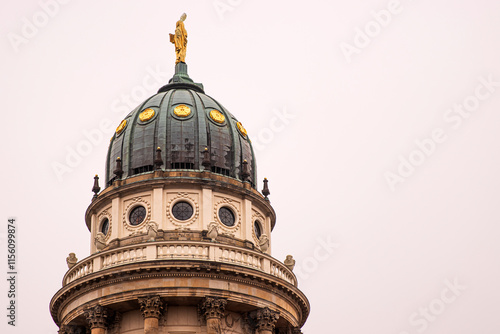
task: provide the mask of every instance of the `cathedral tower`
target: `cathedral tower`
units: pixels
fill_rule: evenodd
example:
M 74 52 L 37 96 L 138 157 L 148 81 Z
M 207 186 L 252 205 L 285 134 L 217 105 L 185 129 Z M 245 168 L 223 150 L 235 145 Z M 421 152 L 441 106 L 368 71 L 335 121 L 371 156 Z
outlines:
M 249 137 L 243 125 L 216 100 L 205 94 L 203 86 L 190 80 L 184 60 L 186 43 L 179 34 L 185 33 L 183 16 L 171 40 L 176 45 L 177 61 L 172 79 L 155 94 L 142 103 L 121 121 L 110 143 L 106 161 L 106 174 L 102 192 L 96 175 L 93 190 L 95 194 L 85 214 L 85 219 L 91 238 L 90 256 L 77 262 L 72 255 L 68 259 L 69 269 L 63 279 L 63 286 L 51 299 L 50 310 L 61 334 L 85 333 L 98 334 L 135 334 L 256 333 L 260 334 L 283 333 L 299 333 L 309 313 L 309 301 L 298 288 L 292 260 L 284 264 L 271 256 L 271 233 L 275 225 L 276 215 L 267 197 L 269 193 L 265 179 L 262 194 L 257 190 L 257 165 Z

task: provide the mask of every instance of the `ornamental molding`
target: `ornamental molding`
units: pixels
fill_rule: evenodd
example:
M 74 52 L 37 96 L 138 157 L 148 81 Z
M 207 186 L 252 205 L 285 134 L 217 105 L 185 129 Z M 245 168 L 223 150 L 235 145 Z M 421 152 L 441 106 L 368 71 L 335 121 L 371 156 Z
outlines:
M 123 212 L 123 224 L 126 229 L 130 232 L 129 235 L 131 236 L 140 234 L 144 232 L 145 234 L 145 228 L 147 224 L 151 219 L 151 205 L 148 201 L 141 197 L 136 197 L 126 202 L 129 202 Z M 128 217 L 131 211 L 136 207 L 141 205 L 145 207 L 146 211 L 146 216 L 143 222 L 138 225 L 134 226 L 129 223 Z
M 236 204 L 241 204 L 237 201 L 227 197 L 224 197 L 214 204 L 214 221 L 218 222 L 219 226 L 222 231 L 221 235 L 225 235 L 229 236 L 234 237 L 236 232 L 240 229 L 241 223 L 241 212 L 239 208 Z M 235 217 L 235 224 L 232 226 L 228 226 L 222 223 L 220 219 L 218 213 L 220 208 L 225 206 L 231 208 Z
M 123 272 L 112 278 L 105 279 L 92 284 L 84 284 L 75 285 L 64 291 L 64 295 L 59 296 L 56 303 L 51 306 L 52 317 L 56 320 L 55 310 L 59 310 L 66 307 L 75 300 L 82 296 L 102 288 L 131 281 L 148 279 L 153 278 L 189 278 L 216 279 L 225 281 L 245 284 L 258 289 L 272 293 L 282 298 L 291 305 L 295 305 L 302 313 L 302 318 L 307 318 L 309 311 L 308 305 L 305 302 L 305 297 L 301 295 L 299 290 L 282 288 L 281 283 L 271 280 L 266 279 L 262 280 L 262 277 L 252 276 L 245 278 L 239 278 L 226 272 L 220 273 L 215 273 L 214 271 L 206 272 L 195 272 L 189 270 L 182 272 L 172 272 L 170 271 L 158 273 L 145 272 L 137 273 L 127 273 Z M 285 313 L 281 316 L 291 323 L 294 319 Z M 160 319 L 160 324 L 166 325 L 165 313 Z M 250 303 L 250 297 L 245 300 Z M 253 322 L 253 318 L 248 319 Z M 133 291 L 130 295 L 134 295 Z M 278 283 L 278 290 L 276 287 Z
M 178 230 L 187 229 L 187 226 L 191 225 L 196 222 L 199 216 L 199 206 L 197 200 L 190 196 L 194 195 L 194 193 L 178 192 L 175 196 L 168 201 L 167 206 L 166 213 L 167 217 L 172 224 L 176 226 Z M 183 221 L 179 220 L 172 215 L 172 209 L 175 204 L 181 201 L 185 201 L 191 204 L 193 208 L 193 214 L 191 218 L 187 220 Z
M 137 298 L 140 305 L 140 309 L 144 319 L 149 318 L 154 318 L 159 319 L 163 312 L 164 307 L 159 295 L 151 296 Z
M 108 233 L 105 236 L 104 240 L 105 242 L 109 241 L 110 238 L 112 233 L 112 216 L 109 212 L 108 210 L 111 210 L 111 207 L 104 209 L 98 216 L 97 229 L 98 232 L 100 232 L 100 229 L 102 221 L 106 218 L 108 219 L 109 223 Z

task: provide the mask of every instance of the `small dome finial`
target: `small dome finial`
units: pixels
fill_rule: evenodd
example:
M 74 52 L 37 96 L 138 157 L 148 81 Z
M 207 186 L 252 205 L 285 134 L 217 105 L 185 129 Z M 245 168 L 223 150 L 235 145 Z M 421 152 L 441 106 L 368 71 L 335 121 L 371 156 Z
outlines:
M 264 178 L 263 183 L 264 181 L 264 186 L 262 192 L 262 193 L 265 197 L 266 200 L 268 200 L 268 195 L 270 195 L 270 192 L 268 186 L 268 182 L 267 178 Z
M 162 164 L 163 166 L 163 161 L 161 156 L 161 152 L 162 152 L 160 147 L 158 146 L 156 150 L 156 156 L 154 162 L 155 165 L 157 170 L 161 169 Z
M 122 167 L 122 162 L 120 157 L 117 157 L 116 162 L 116 167 L 114 171 L 113 172 L 116 176 L 118 179 L 122 179 L 121 178 L 124 173 Z
M 248 179 L 250 175 L 248 164 L 247 160 L 245 159 L 242 164 L 242 169 L 241 176 L 243 181 L 248 181 Z
M 204 170 L 209 171 L 210 171 L 211 164 L 210 157 L 210 153 L 208 149 L 208 147 L 205 147 L 202 153 L 203 153 L 203 157 L 202 164 L 204 166 Z
M 97 174 L 96 174 L 94 178 L 94 184 L 92 190 L 93 193 L 94 191 L 94 195 L 93 198 L 97 198 L 97 194 L 98 194 L 101 188 L 100 189 L 99 182 L 99 178 Z

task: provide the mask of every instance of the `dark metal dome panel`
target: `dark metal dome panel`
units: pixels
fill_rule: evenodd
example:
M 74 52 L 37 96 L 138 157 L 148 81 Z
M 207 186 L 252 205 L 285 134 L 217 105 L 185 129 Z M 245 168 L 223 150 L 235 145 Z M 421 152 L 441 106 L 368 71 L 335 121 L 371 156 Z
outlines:
M 203 169 L 201 152 L 207 147 L 210 153 L 211 165 L 211 171 L 236 178 L 241 179 L 241 163 L 247 159 L 250 175 L 249 179 L 255 187 L 255 161 L 250 143 L 247 138 L 241 135 L 237 128 L 237 119 L 215 100 L 199 91 L 185 88 L 174 88 L 154 95 L 133 111 L 126 117 L 127 125 L 119 135 L 115 134 L 108 150 L 106 180 L 108 184 L 113 180 L 117 156 L 122 158 L 123 178 L 139 173 L 150 172 L 154 169 L 154 163 L 157 147 L 161 148 L 162 159 L 164 163 L 161 169 Z M 174 114 L 174 108 L 182 104 L 189 107 L 191 112 L 189 116 L 183 117 Z M 151 120 L 141 121 L 138 116 L 147 108 L 153 109 L 155 113 Z M 224 123 L 218 123 L 210 117 L 210 112 L 214 108 L 225 116 Z
M 156 149 L 155 144 L 155 132 L 156 120 L 145 124 L 140 124 L 137 116 L 132 125 L 134 129 L 131 131 L 130 160 L 130 168 L 132 169 L 131 174 L 136 174 L 147 170 L 136 170 L 148 166 L 153 166 L 152 162 L 154 159 L 154 154 Z
M 171 138 L 170 142 L 171 160 L 172 166 L 169 168 L 178 169 L 195 169 L 195 149 L 197 146 L 197 131 L 195 131 L 196 120 L 193 116 L 192 118 L 185 120 L 172 119 L 171 123 L 170 134 Z

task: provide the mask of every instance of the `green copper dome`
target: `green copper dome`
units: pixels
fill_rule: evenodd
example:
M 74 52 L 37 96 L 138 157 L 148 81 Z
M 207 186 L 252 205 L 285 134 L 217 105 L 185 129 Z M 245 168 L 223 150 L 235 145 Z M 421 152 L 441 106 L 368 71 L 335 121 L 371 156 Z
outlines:
M 118 176 L 114 172 L 117 167 L 117 158 L 121 158 L 121 179 L 144 173 L 152 173 L 156 167 L 155 161 L 161 155 L 161 170 L 206 170 L 251 183 L 254 188 L 256 179 L 256 163 L 251 143 L 242 124 L 218 102 L 204 93 L 203 86 L 192 81 L 187 74 L 187 64 L 178 62 L 174 77 L 154 95 L 150 97 L 125 117 L 112 138 L 108 151 L 106 166 L 106 182 L 109 186 Z

